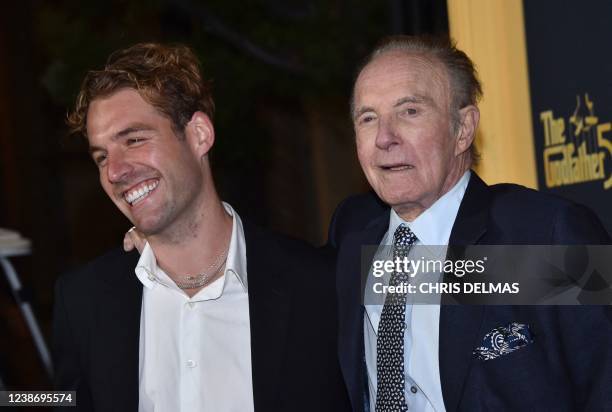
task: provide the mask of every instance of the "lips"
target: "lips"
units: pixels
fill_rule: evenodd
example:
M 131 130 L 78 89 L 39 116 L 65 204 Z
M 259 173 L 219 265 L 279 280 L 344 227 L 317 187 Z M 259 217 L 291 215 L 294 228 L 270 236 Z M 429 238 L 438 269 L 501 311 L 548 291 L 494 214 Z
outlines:
M 378 166 L 385 171 L 390 171 L 392 172 L 409 170 L 414 168 L 414 166 L 410 164 L 404 163 L 392 163 L 394 164 L 389 164 Z
M 150 195 L 157 187 L 159 183 L 159 179 L 149 179 L 138 184 L 132 187 L 123 193 L 123 197 L 127 203 L 133 206 L 140 202 Z

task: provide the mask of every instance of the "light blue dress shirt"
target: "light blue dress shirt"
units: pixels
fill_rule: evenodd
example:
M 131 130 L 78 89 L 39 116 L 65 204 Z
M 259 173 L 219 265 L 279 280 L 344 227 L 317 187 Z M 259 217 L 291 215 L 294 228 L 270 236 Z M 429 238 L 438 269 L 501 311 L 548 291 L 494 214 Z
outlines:
M 414 305 L 407 303 L 406 308 L 406 328 L 404 334 L 405 396 L 410 411 L 445 411 L 440 379 L 438 354 L 439 346 L 439 325 L 440 305 Z M 406 223 L 419 239 L 414 245 L 433 246 L 448 245 L 452 228 L 470 178 L 470 173 L 468 170 L 452 189 L 439 199 L 412 222 L 406 222 L 391 208 L 389 227 L 381 243 L 381 247 L 392 245 L 394 232 L 401 223 Z M 366 304 L 364 320 L 365 358 L 371 411 L 375 411 L 377 377 L 376 370 L 376 343 L 378 326 L 382 310 L 382 304 L 370 305 Z M 370 272 L 368 285 L 372 285 L 375 280 Z

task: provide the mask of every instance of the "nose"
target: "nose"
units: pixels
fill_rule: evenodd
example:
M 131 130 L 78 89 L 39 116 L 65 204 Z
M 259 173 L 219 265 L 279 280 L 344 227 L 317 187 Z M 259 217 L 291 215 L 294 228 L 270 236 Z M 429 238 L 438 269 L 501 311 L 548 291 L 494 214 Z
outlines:
M 391 149 L 393 145 L 399 144 L 400 140 L 399 136 L 396 130 L 396 128 L 392 119 L 386 119 L 380 118 L 375 141 L 376 146 L 380 149 L 387 151 Z
M 123 152 L 119 150 L 107 153 L 107 178 L 110 183 L 118 183 L 124 181 L 129 176 L 133 169 L 133 167 Z

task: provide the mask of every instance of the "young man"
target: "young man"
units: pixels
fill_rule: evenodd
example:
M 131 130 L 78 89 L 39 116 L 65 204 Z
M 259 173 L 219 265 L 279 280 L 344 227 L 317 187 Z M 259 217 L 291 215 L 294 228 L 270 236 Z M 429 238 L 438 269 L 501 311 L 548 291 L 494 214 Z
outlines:
M 99 170 L 100 184 L 117 207 L 148 240 L 141 255 L 115 250 L 99 258 L 82 269 L 58 279 L 56 290 L 54 329 L 57 390 L 77 390 L 77 410 L 248 411 L 342 411 L 347 401 L 336 358 L 336 323 L 333 273 L 327 260 L 303 243 L 261 231 L 242 221 L 234 208 L 218 199 L 208 157 L 216 138 L 212 121 L 214 105 L 207 82 L 203 79 L 197 58 L 188 47 L 141 44 L 111 54 L 104 69 L 87 73 L 74 110 L 69 117 L 70 127 L 88 138 L 91 155 Z

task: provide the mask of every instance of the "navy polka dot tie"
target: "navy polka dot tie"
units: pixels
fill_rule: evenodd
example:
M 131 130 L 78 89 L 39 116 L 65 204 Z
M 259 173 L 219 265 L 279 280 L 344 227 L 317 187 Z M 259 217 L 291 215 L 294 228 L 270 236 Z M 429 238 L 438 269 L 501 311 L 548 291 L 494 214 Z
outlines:
M 404 335 L 406 294 L 402 293 L 387 294 L 383 308 L 378 328 L 377 345 L 377 388 L 375 412 L 404 412 L 408 410 L 404 392 L 405 381 L 404 370 Z M 417 238 L 407 225 L 401 224 L 394 233 L 393 254 L 393 259 L 407 257 L 412 245 L 416 242 Z M 394 271 L 391 276 L 389 285 L 399 285 L 403 283 L 408 284 L 410 274 Z

